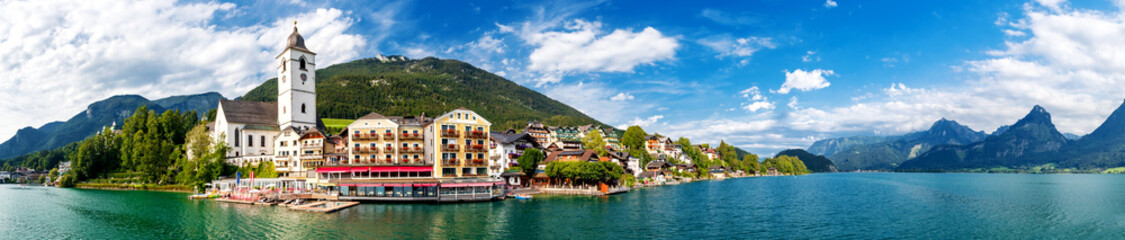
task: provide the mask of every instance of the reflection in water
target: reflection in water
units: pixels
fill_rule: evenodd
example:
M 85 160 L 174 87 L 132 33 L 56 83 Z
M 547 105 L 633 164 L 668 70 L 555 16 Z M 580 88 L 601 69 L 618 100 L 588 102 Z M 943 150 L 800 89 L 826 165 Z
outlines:
M 647 239 L 658 238 L 942 238 L 1112 238 L 1125 231 L 1125 189 L 1118 187 L 1125 183 L 1125 176 L 1108 175 L 920 174 L 863 173 L 859 174 L 817 174 L 812 176 L 739 179 L 693 183 L 648 189 L 607 197 L 539 196 L 532 200 L 455 204 L 365 204 L 331 214 L 295 212 L 280 208 L 186 200 L 186 194 L 45 188 L 17 189 L 0 184 L 0 233 L 37 238 L 83 238 L 106 239 L 165 238 L 273 239 L 424 238 L 428 239 L 565 238 Z

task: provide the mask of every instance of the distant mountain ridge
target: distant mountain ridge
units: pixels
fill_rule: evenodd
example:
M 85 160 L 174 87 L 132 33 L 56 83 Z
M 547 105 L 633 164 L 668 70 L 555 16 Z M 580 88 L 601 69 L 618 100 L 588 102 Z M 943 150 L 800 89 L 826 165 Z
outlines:
M 868 170 L 893 170 L 902 162 L 914 158 L 936 146 L 948 144 L 967 144 L 980 141 L 988 135 L 981 131 L 977 131 L 951 120 L 943 119 L 937 121 L 927 130 L 897 136 L 883 137 L 884 141 L 862 144 L 857 144 L 828 156 L 841 171 Z
M 815 173 L 825 173 L 838 172 L 836 165 L 830 160 L 822 155 L 816 155 L 801 149 L 789 149 L 778 153 L 774 156 L 776 157 L 784 155 L 798 158 L 800 160 L 805 164 L 806 168 Z
M 1069 143 L 1068 139 L 1056 129 L 1051 120 L 1051 116 L 1043 107 L 1036 105 L 1028 114 L 1006 130 L 997 135 L 991 135 L 980 142 L 967 145 L 945 145 L 937 147 L 916 158 L 903 163 L 898 169 L 916 171 L 951 170 L 996 167 L 1028 167 L 1051 162 L 1057 150 Z
M 145 106 L 156 112 L 162 112 L 168 109 L 174 109 L 182 111 L 196 110 L 200 115 L 217 106 L 218 99 L 224 99 L 220 94 L 213 92 L 203 94 L 176 96 L 151 101 L 138 95 L 119 95 L 92 103 L 82 112 L 64 122 L 60 121 L 48 123 L 38 128 L 28 127 L 18 130 L 14 136 L 0 144 L 0 159 L 4 159 L 18 156 L 36 151 L 52 149 L 74 142 L 79 141 L 99 131 L 104 127 L 116 124 L 120 125 L 124 119 L 132 115 L 138 106 Z

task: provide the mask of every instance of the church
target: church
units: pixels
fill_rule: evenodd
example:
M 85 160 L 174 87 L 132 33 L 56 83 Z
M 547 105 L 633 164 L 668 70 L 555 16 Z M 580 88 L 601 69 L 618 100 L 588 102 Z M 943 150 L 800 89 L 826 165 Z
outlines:
M 293 32 L 289 35 L 285 49 L 275 59 L 278 76 L 278 101 L 270 103 L 234 100 L 221 100 L 217 108 L 217 112 L 211 136 L 214 140 L 226 142 L 231 149 L 227 154 L 227 163 L 236 166 L 256 165 L 268 161 L 273 163 L 280 177 L 303 179 L 308 176 L 309 167 L 323 164 L 323 145 L 326 138 L 323 125 L 317 116 L 315 78 L 316 54 L 307 48 L 304 39 L 294 25 Z

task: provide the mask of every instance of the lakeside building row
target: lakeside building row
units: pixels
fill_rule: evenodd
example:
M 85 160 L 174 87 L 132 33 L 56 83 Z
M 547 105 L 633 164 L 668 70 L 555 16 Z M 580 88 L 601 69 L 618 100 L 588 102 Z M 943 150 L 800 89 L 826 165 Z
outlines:
M 491 149 L 490 122 L 471 110 L 459 108 L 433 118 L 422 116 L 388 116 L 372 113 L 359 119 L 337 134 L 327 133 L 324 125 L 317 116 L 315 76 L 316 54 L 305 46 L 304 39 L 295 28 L 287 40 L 286 48 L 275 59 L 278 76 L 278 102 L 220 101 L 210 136 L 217 142 L 225 142 L 231 147 L 225 162 L 235 166 L 256 166 L 267 162 L 272 163 L 279 176 L 275 179 L 253 179 L 259 182 L 277 182 L 273 186 L 334 193 L 341 200 L 417 201 L 480 201 L 499 198 L 505 182 L 490 176 L 488 154 Z M 215 181 L 217 187 L 225 181 Z
M 287 40 L 285 49 L 275 58 L 278 94 L 276 102 L 258 102 L 235 100 L 220 100 L 215 121 L 209 125 L 213 140 L 226 143 L 231 147 L 226 156 L 226 163 L 236 166 L 254 166 L 271 163 L 279 176 L 275 179 L 253 179 L 257 183 L 226 180 L 215 181 L 215 186 L 272 186 L 329 193 L 342 200 L 395 201 L 482 201 L 501 197 L 506 186 L 542 182 L 546 177 L 542 170 L 547 163 L 555 161 L 609 161 L 622 165 L 626 172 L 638 177 L 657 174 L 645 170 L 639 160 L 627 153 L 621 143 L 624 130 L 593 125 L 573 126 L 549 126 L 533 120 L 520 132 L 513 130 L 493 132 L 489 121 L 470 109 L 458 108 L 434 117 L 421 116 L 386 116 L 373 112 L 359 118 L 338 132 L 329 132 L 316 113 L 316 54 L 305 46 L 304 39 L 295 28 Z M 696 146 L 680 146 L 667 137 L 654 134 L 645 138 L 645 151 L 661 159 L 690 163 L 691 159 L 683 153 L 683 148 Z M 541 149 L 547 157 L 538 167 L 539 172 L 532 176 L 509 172 L 526 149 Z M 609 156 L 599 157 L 581 143 L 591 133 L 600 134 L 605 141 Z M 713 149 L 697 146 L 710 158 L 717 159 L 720 155 Z

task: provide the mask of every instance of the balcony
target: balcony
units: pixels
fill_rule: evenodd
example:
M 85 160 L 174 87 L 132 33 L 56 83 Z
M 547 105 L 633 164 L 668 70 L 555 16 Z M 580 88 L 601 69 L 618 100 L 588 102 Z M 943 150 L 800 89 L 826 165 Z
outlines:
M 301 149 L 304 150 L 310 150 L 319 149 L 323 149 L 324 145 L 322 144 L 302 144 Z
M 394 151 L 394 147 L 390 146 L 387 146 L 384 148 L 385 152 L 386 153 L 390 153 Z
M 471 152 L 472 151 L 485 151 L 487 150 L 484 145 L 480 144 L 475 144 L 470 147 Z
M 382 139 L 387 140 L 393 140 L 394 138 L 394 134 L 390 132 L 388 132 L 383 135 L 385 137 Z
M 423 151 L 422 147 L 418 146 L 416 147 L 401 147 L 400 149 L 400 153 L 418 153 L 423 152 Z
M 379 139 L 378 135 L 377 135 L 373 133 L 357 133 L 359 134 L 354 134 L 352 135 L 353 139 L 360 140 L 377 140 Z
M 460 137 L 460 133 L 455 130 L 451 129 L 446 130 L 442 131 L 442 136 L 445 137 Z
M 421 134 L 417 133 L 402 133 L 400 139 L 401 140 L 421 140 L 422 138 Z
M 445 159 L 442 161 L 444 165 L 450 166 L 454 166 L 459 165 L 459 162 L 455 159 Z
M 455 144 L 447 144 L 442 147 L 442 151 L 453 152 L 459 151 L 460 150 L 458 146 Z
M 377 152 L 377 149 L 373 148 L 365 147 L 353 147 L 353 151 L 359 153 L 372 153 Z
M 467 135 L 468 138 L 486 138 L 487 134 L 482 131 L 477 131 L 476 130 L 469 132 Z
M 412 159 L 404 159 L 402 160 L 402 164 L 424 164 L 424 163 L 421 158 L 414 158 Z
M 467 161 L 468 166 L 486 166 L 487 164 L 485 160 L 483 159 L 472 159 Z

